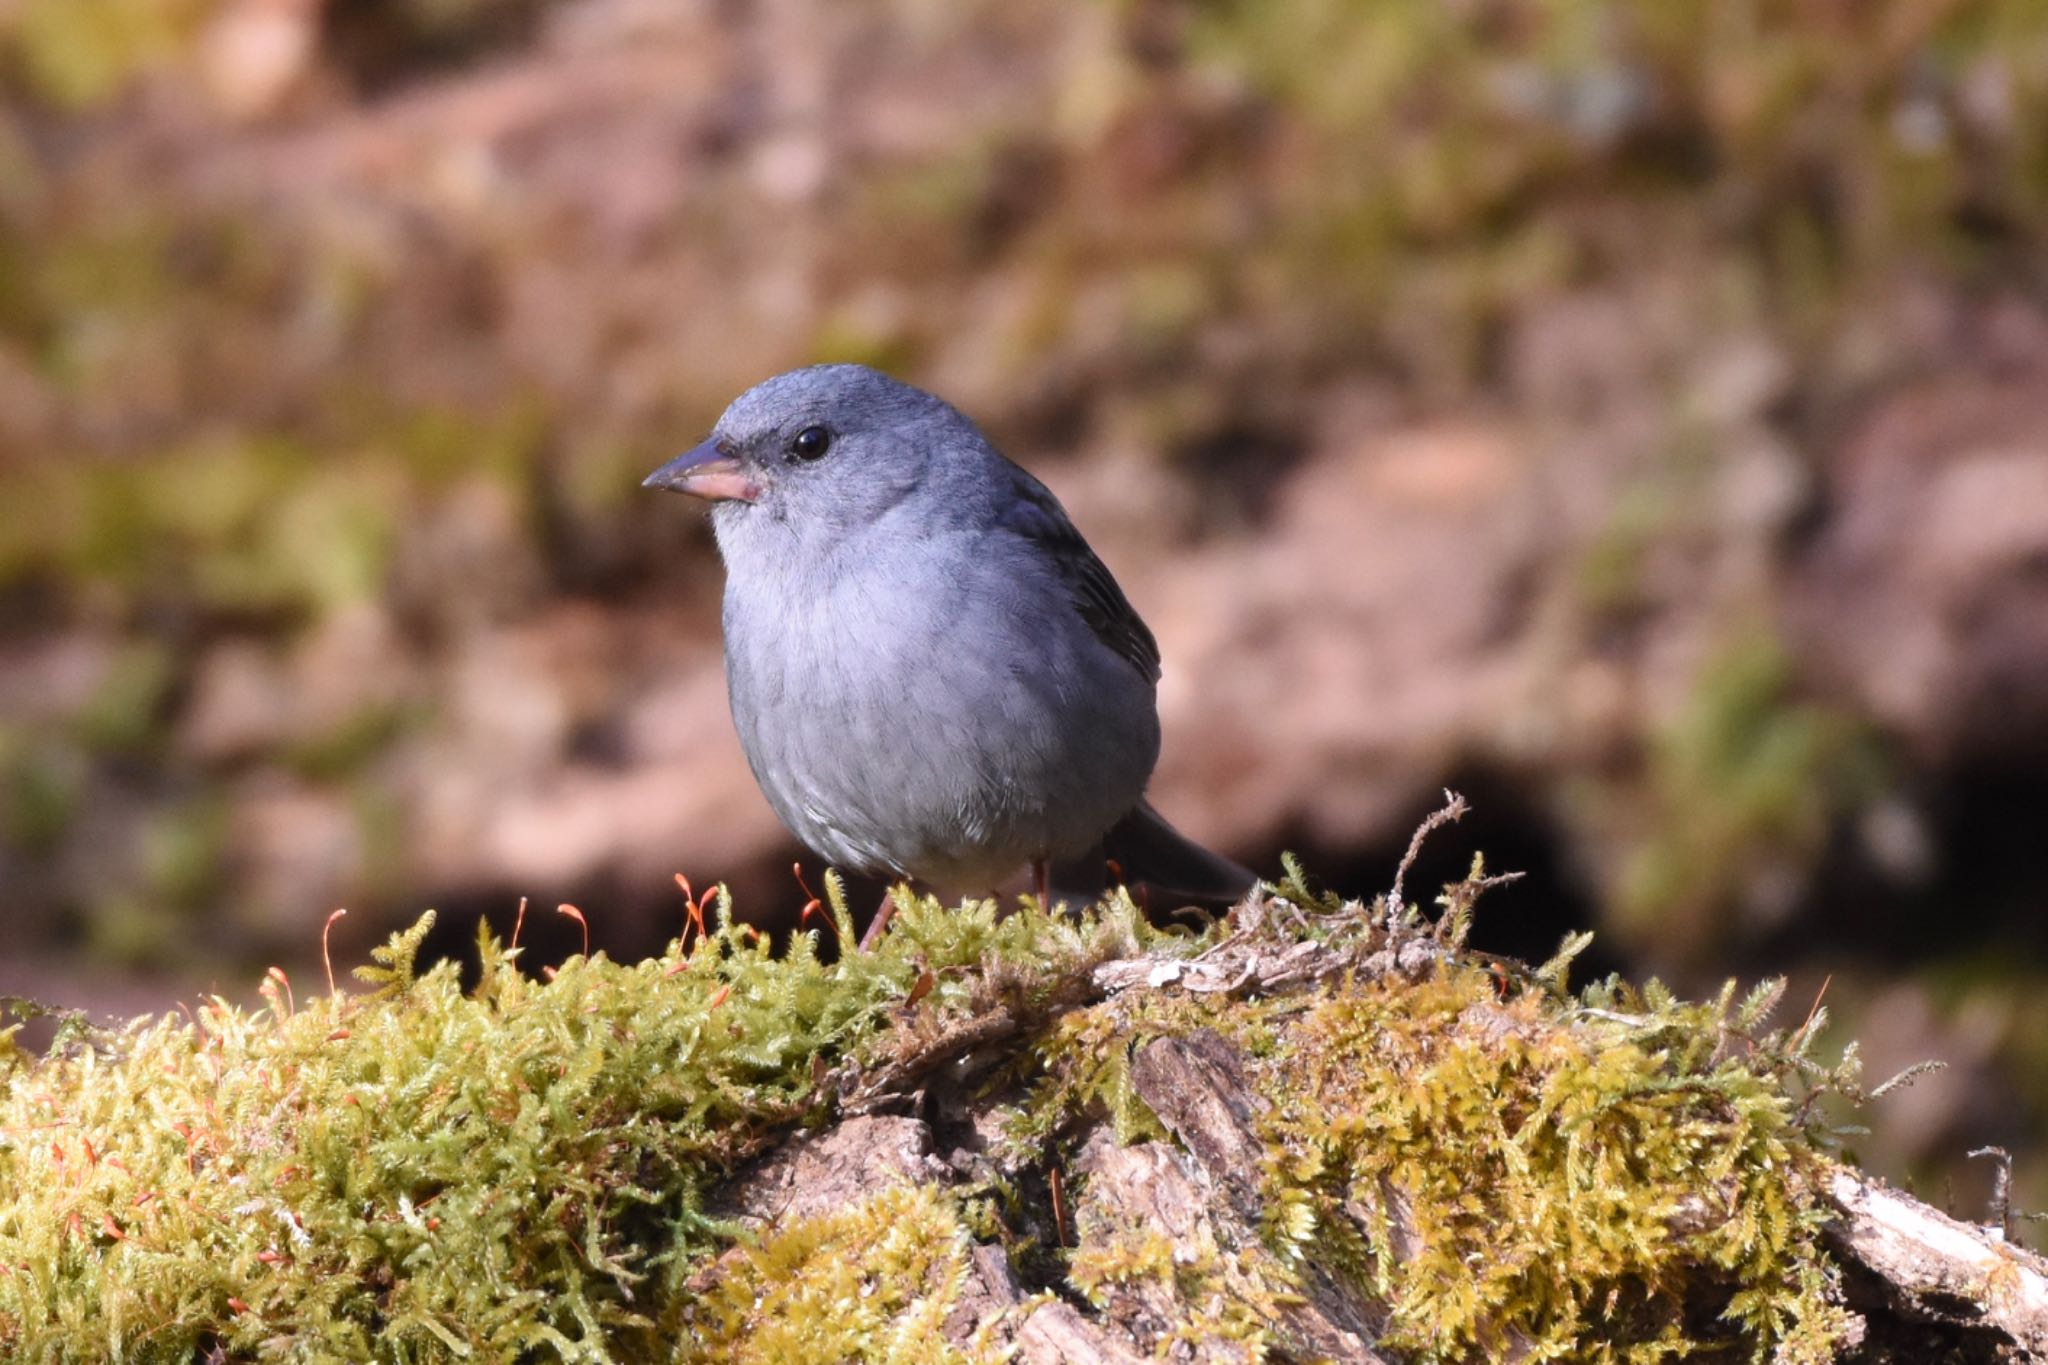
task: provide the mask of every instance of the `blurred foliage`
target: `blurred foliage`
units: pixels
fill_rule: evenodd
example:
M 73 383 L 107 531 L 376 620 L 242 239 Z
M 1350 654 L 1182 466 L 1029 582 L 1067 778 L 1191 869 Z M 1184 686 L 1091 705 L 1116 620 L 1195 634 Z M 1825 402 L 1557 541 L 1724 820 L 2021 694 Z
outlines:
M 2003 196 L 1978 208 L 2016 225 L 2034 222 L 2040 209 L 2039 110 L 2048 82 L 2037 61 L 2048 17 L 2030 0 L 1951 4 L 1903 0 L 1851 9 L 1777 0 L 1731 5 L 1702 0 L 1655 4 L 1551 0 L 1495 5 L 1361 4 L 1320 0 L 1282 8 L 1240 3 L 1202 7 L 1192 25 L 1197 51 L 1250 77 L 1339 142 L 1324 146 L 1336 182 L 1310 181 L 1317 191 L 1356 204 L 1358 230 L 1402 243 L 1441 238 L 1483 245 L 1487 223 L 1510 226 L 1550 210 L 1579 173 L 1603 161 L 1613 166 L 1591 185 L 1649 195 L 1729 186 L 1738 218 L 1717 225 L 1753 232 L 1767 251 L 1802 218 L 1846 266 L 1868 264 L 1867 252 L 1953 231 L 1970 195 Z
M 523 479 L 530 442 L 522 415 L 458 420 L 441 411 L 406 416 L 383 440 L 352 451 L 315 451 L 285 436 L 264 436 L 173 447 L 132 462 L 35 463 L 0 473 L 0 496 L 16 511 L 0 523 L 0 592 L 39 575 L 82 590 L 106 593 L 128 610 L 167 600 L 230 616 L 275 614 L 298 623 L 382 594 L 392 541 L 401 526 L 432 494 L 464 479 Z
M 42 97 L 66 108 L 86 108 L 117 96 L 138 75 L 173 58 L 211 6 L 211 0 L 26 0 L 10 8 L 2 30 L 13 76 Z
M 127 603 L 165 597 L 228 614 L 279 611 L 303 616 L 332 610 L 380 591 L 394 514 L 404 501 L 395 489 L 378 486 L 388 472 L 375 461 L 316 460 L 289 442 L 271 439 L 163 452 L 144 462 L 73 469 L 39 464 L 8 479 L 0 494 L 39 511 L 36 519 L 15 519 L 0 571 L 0 584 L 33 573 L 52 573 L 69 582 L 112 589 Z
M 1701 669 L 1685 707 L 1651 740 L 1646 799 L 1632 810 L 1636 847 L 1623 868 L 1614 906 L 1619 930 L 1667 962 L 1689 962 L 1712 938 L 1726 933 L 1715 917 L 1743 904 L 1787 914 L 1806 890 L 1805 879 L 1844 815 L 1882 790 L 1878 750 L 1854 718 L 1799 696 L 1789 654 L 1767 630 L 1741 630 Z
M 73 734 L 87 749 L 125 755 L 142 755 L 162 741 L 163 705 L 173 679 L 173 664 L 164 647 L 148 639 L 125 642 L 111 659 L 107 673 L 98 687 L 85 700 L 73 720 Z
M 1822 8 L 1811 4 L 1554 0 L 1450 5 L 1319 0 L 1303 4 L 1125 5 L 1127 58 L 1076 62 L 1065 76 L 1052 133 L 1024 130 L 951 161 L 906 168 L 895 193 L 866 201 L 893 220 L 930 227 L 864 243 L 887 259 L 962 259 L 962 224 L 1018 234 L 1041 301 L 1012 338 L 1026 352 L 1070 337 L 1081 309 L 1116 309 L 1121 363 L 1161 382 L 1200 355 L 1199 340 L 1234 322 L 1255 322 L 1287 366 L 1354 361 L 1361 351 L 1400 365 L 1425 392 L 1456 392 L 1492 378 L 1499 330 L 1519 313 L 1587 281 L 1686 265 L 1804 343 L 1824 343 L 1844 303 L 1864 296 L 1905 260 L 1971 273 L 2026 265 L 2048 195 L 2048 15 L 2028 0 Z M 1040 168 L 1006 199 L 997 174 Z M 1186 384 L 1217 382 L 1206 364 Z
M 54 852 L 71 821 L 85 779 L 75 756 L 69 749 L 10 729 L 0 729 L 0 837 L 16 848 L 32 855 Z

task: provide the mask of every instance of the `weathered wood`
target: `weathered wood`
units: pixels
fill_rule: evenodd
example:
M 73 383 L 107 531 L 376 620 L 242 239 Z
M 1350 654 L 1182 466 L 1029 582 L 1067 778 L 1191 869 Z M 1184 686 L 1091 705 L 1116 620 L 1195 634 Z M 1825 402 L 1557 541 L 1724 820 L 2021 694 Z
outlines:
M 1245 1303 L 1257 1303 L 1289 1276 L 1258 1236 L 1257 1224 L 1239 1212 L 1235 1195 L 1222 1198 L 1203 1164 L 1171 1144 L 1156 1141 L 1120 1147 L 1107 1130 L 1096 1130 L 1075 1167 L 1087 1179 L 1076 1227 L 1084 1246 L 1134 1234 L 1166 1236 L 1176 1248 L 1175 1256 L 1193 1266 L 1206 1266 L 1215 1289 Z M 1370 1348 L 1385 1315 L 1373 1316 L 1364 1298 L 1342 1289 L 1311 1268 L 1306 1299 L 1277 1303 L 1270 1324 L 1282 1359 L 1355 1361 L 1367 1365 L 1384 1360 Z M 1163 1336 L 1181 1308 L 1173 1288 L 1155 1281 L 1140 1281 L 1108 1291 L 1102 1315 L 1140 1342 L 1151 1343 Z M 1245 1360 L 1243 1345 L 1221 1341 L 1193 1343 L 1186 1358 L 1202 1365 Z
M 1026 1365 L 1137 1365 L 1147 1358 L 1133 1350 L 1124 1338 L 1095 1323 L 1070 1304 L 1059 1299 L 1043 1299 L 1024 1309 L 1025 1297 L 1006 1252 L 999 1246 L 979 1243 L 970 1250 L 971 1273 L 958 1305 L 946 1324 L 945 1335 L 956 1345 L 968 1344 L 979 1333 L 992 1333 L 993 1344 L 1012 1349 Z
M 1257 1245 L 1265 1148 L 1253 1125 L 1255 1099 L 1235 1049 L 1213 1032 L 1198 1032 L 1187 1037 L 1156 1040 L 1142 1048 L 1133 1060 L 1133 1086 L 1185 1149 L 1211 1189 L 1221 1196 L 1218 1217 L 1227 1209 L 1237 1223 L 1232 1231 L 1241 1243 Z M 1386 1310 L 1357 1287 L 1342 1284 L 1323 1266 L 1313 1261 L 1301 1269 L 1305 1302 L 1284 1313 L 1285 1331 L 1313 1356 L 1368 1362 L 1382 1359 L 1369 1348 L 1386 1325 Z
M 1212 1184 L 1223 1192 L 1240 1217 L 1255 1221 L 1261 1209 L 1257 1184 L 1265 1148 L 1253 1130 L 1253 1098 L 1238 1055 L 1219 1035 L 1204 1030 L 1184 1038 L 1164 1038 L 1141 1047 L 1132 1062 L 1132 1085 L 1172 1134 L 1184 1144 Z
M 1034 1309 L 1016 1335 L 1016 1344 L 1022 1359 L 1030 1365 L 1143 1365 L 1152 1358 L 1116 1335 L 1090 1322 L 1081 1312 L 1065 1302 L 1053 1301 Z
M 1194 959 L 1143 957 L 1105 962 L 1094 970 L 1091 980 L 1104 996 L 1135 989 L 1177 989 L 1196 994 L 1273 994 L 1306 988 L 1349 972 L 1368 978 L 1396 975 L 1415 978 L 1445 959 L 1446 950 L 1426 934 L 1381 933 L 1363 941 L 1340 945 L 1308 938 L 1290 939 L 1274 932 L 1275 921 L 1302 920 L 1301 910 L 1260 888 L 1232 913 L 1233 933 Z
M 1910 1318 L 2000 1332 L 2030 1359 L 2048 1360 L 2048 1261 L 2000 1238 L 1989 1229 L 1959 1222 L 1869 1176 L 1844 1168 L 1835 1171 L 1829 1193 L 1842 1216 L 1826 1232 L 1832 1251 L 1868 1270 L 1887 1287 L 1897 1311 Z
M 715 1211 L 762 1227 L 833 1211 L 894 1185 L 945 1181 L 950 1174 L 932 1153 L 931 1133 L 922 1121 L 903 1117 L 854 1115 L 827 1129 L 795 1136 L 757 1163 L 742 1180 L 729 1185 L 715 1205 Z

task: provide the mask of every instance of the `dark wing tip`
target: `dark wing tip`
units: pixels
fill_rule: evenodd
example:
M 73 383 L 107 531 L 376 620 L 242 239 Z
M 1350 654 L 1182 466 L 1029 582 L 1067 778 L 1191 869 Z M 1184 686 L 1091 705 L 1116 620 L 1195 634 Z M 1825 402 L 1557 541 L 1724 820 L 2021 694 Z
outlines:
M 1083 538 L 1049 490 L 1020 469 L 1019 489 L 1023 514 L 1019 529 L 1047 551 L 1071 594 L 1075 608 L 1103 644 L 1130 663 L 1149 683 L 1159 681 L 1161 659 L 1155 637 L 1125 596 L 1112 574 Z

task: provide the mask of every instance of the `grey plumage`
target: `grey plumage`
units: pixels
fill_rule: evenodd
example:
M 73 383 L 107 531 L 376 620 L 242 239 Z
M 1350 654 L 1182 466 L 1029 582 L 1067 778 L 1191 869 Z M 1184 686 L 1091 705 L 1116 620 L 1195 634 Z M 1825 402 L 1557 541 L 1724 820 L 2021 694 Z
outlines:
M 729 694 L 736 726 L 756 778 L 776 814 L 809 847 L 847 869 L 913 878 L 949 890 L 985 890 L 1027 864 L 1087 855 L 1113 827 L 1137 821 L 1192 849 L 1140 803 L 1160 745 L 1154 693 L 1160 662 L 1153 636 L 1047 488 L 995 450 L 968 418 L 938 398 L 859 365 L 823 365 L 778 375 L 738 397 L 719 420 L 709 440 L 652 475 L 647 483 L 713 498 L 713 529 L 728 572 L 723 613 Z M 1250 882 L 1243 870 L 1205 853 L 1209 875 Z

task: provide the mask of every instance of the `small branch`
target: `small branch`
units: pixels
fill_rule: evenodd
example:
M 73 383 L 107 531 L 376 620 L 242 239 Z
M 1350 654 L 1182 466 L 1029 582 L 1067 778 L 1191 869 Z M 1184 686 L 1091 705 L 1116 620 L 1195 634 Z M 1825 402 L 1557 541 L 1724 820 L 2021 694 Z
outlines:
M 2006 1335 L 2032 1359 L 2048 1358 L 2048 1262 L 1995 1236 L 1984 1228 L 1962 1223 L 1859 1172 L 1841 1167 L 1832 1176 L 1829 1193 L 1843 1217 L 1828 1228 L 1828 1239 L 1836 1253 L 1865 1267 L 1882 1281 L 1897 1310 L 1923 1320 L 1994 1329 Z
M 1047 1167 L 1048 1184 L 1051 1200 L 1056 1246 L 1063 1248 L 1069 1245 L 1062 1176 L 1058 1165 L 1054 1164 Z
M 2012 1166 L 2012 1156 L 2004 1147 L 1988 1146 L 1970 1151 L 1967 1156 L 1972 1159 L 1992 1159 L 1995 1163 L 1994 1185 L 1991 1200 L 1992 1221 L 2002 1240 L 2010 1240 L 2010 1216 L 2011 1210 L 2010 1189 Z
M 1398 866 L 1390 895 L 1390 910 L 1397 913 L 1402 908 L 1405 879 L 1419 855 L 1423 844 L 1430 833 L 1462 818 L 1469 808 L 1463 796 L 1446 788 L 1444 793 L 1446 804 L 1426 818 L 1416 829 Z

